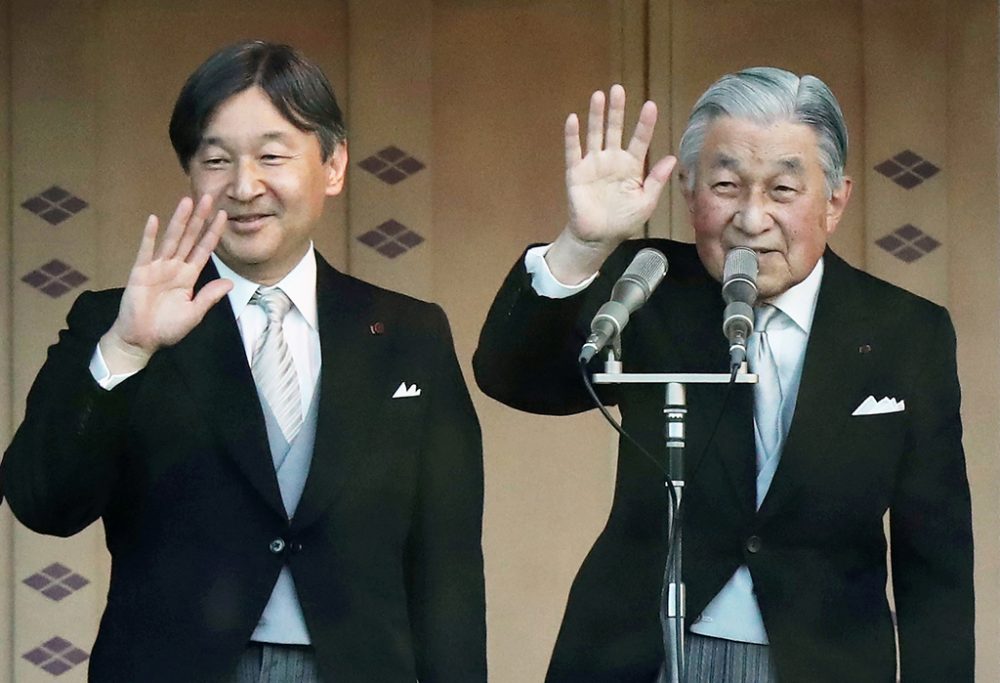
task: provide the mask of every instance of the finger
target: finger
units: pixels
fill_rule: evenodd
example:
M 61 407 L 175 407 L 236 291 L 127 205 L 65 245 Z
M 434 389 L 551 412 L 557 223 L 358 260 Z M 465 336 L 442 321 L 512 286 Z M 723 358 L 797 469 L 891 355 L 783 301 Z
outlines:
M 590 101 L 590 108 L 588 118 L 588 124 L 586 150 L 588 154 L 601 151 L 603 146 L 605 95 L 602 91 L 597 91 L 592 94 Z
M 154 251 L 155 243 L 159 225 L 157 216 L 151 214 L 147 219 L 143 232 L 136 258 L 133 268 L 148 264 L 152 260 Z
M 655 164 L 647 176 L 643 184 L 644 193 L 648 201 L 655 205 L 658 200 L 660 195 L 677 163 L 676 157 L 672 156 L 666 156 Z
M 206 222 L 211 215 L 212 199 L 210 195 L 206 194 L 201 197 L 186 225 L 177 249 L 175 256 L 180 259 L 186 260 L 193 247 L 198 239 L 202 234 L 202 230 Z
M 565 161 L 567 170 L 573 167 L 580 162 L 582 155 L 579 133 L 579 121 L 577 116 L 574 112 L 567 117 L 564 128 L 565 144 Z
M 187 196 L 180 200 L 174 213 L 169 222 L 160 245 L 156 253 L 156 258 L 172 258 L 176 252 L 177 247 L 184 229 L 193 211 L 193 200 Z
M 605 149 L 620 149 L 623 135 L 625 102 L 625 90 L 620 84 L 614 84 L 609 92 L 608 121 L 607 130 L 605 138 Z
M 634 132 L 628 147 L 628 152 L 634 157 L 641 162 L 645 159 L 652 137 L 657 118 L 657 106 L 651 101 L 646 101 L 643 106 Z
M 234 286 L 231 280 L 219 278 L 209 282 L 200 289 L 192 301 L 197 316 L 200 321 L 210 309 L 224 297 Z
M 219 210 L 216 214 L 206 230 L 202 233 L 201 237 L 192 249 L 188 257 L 187 262 L 198 267 L 199 271 L 205 264 L 217 245 L 224 231 L 228 217 L 225 211 Z

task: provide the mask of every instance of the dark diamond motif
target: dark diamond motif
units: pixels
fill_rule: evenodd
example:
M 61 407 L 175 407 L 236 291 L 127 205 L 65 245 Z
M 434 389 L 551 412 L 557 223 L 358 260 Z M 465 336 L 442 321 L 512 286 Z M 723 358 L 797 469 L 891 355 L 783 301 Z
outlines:
M 23 202 L 21 206 L 52 225 L 58 225 L 89 206 L 85 200 L 58 186 L 54 185 Z
M 48 295 L 55 298 L 87 281 L 88 277 L 63 262 L 55 259 L 28 273 L 21 278 L 22 281 Z
M 388 184 L 393 185 L 413 175 L 426 167 L 422 162 L 395 146 L 391 145 L 362 160 L 358 165 L 363 169 L 371 173 Z
M 423 237 L 396 220 L 391 219 L 382 223 L 374 229 L 359 236 L 357 240 L 389 258 L 395 258 L 425 241 Z
M 942 169 L 911 150 L 904 151 L 874 166 L 874 170 L 885 176 L 900 186 L 906 189 L 914 188 L 938 173 Z
M 393 185 L 409 177 L 403 172 L 393 167 L 391 167 L 376 175 L 379 178 L 388 184 Z
M 878 246 L 906 263 L 912 263 L 941 246 L 940 242 L 917 227 L 911 224 L 905 224 L 889 234 L 875 241 Z
M 90 658 L 88 653 L 76 647 L 70 642 L 60 637 L 54 637 L 43 644 L 23 654 L 22 658 L 57 677 Z
M 61 563 L 56 562 L 46 567 L 39 572 L 28 577 L 21 582 L 56 602 L 60 601 L 89 584 L 89 580 L 73 571 Z M 44 645 L 50 649 L 58 647 L 58 642 L 51 641 Z M 58 282 L 48 284 L 48 288 L 53 288 Z
M 386 236 L 374 230 L 365 233 L 357 238 L 358 240 L 369 247 L 376 247 L 387 239 Z

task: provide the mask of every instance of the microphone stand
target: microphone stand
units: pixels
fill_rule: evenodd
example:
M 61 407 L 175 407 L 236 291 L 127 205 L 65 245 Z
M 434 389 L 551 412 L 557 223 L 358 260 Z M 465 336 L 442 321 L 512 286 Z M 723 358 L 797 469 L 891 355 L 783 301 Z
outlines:
M 620 343 L 614 343 L 609 350 L 604 373 L 595 373 L 592 377 L 593 384 L 665 384 L 664 409 L 665 421 L 664 432 L 668 461 L 669 480 L 665 485 L 672 488 L 679 511 L 684 485 L 684 451 L 686 443 L 685 420 L 687 414 L 686 391 L 687 384 L 754 384 L 758 381 L 757 375 L 748 373 L 746 363 L 742 364 L 735 377 L 728 373 L 626 373 L 622 371 Z M 668 539 L 677 538 L 673 554 L 668 547 L 669 562 L 664 571 L 663 597 L 661 601 L 661 620 L 664 638 L 665 662 L 658 683 L 683 683 L 682 674 L 686 669 L 684 646 L 685 606 L 685 592 L 682 577 L 682 534 L 672 506 L 667 504 Z

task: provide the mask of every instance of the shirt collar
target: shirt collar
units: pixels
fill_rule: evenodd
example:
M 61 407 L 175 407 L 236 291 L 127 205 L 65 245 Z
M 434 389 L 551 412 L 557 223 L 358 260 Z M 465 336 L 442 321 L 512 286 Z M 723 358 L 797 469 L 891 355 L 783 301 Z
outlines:
M 802 330 L 808 335 L 810 333 L 824 268 L 824 259 L 820 258 L 810 274 L 801 282 L 795 285 L 784 292 L 766 301 L 780 310 L 786 315 Z
M 282 289 L 310 326 L 314 329 L 318 329 L 318 320 L 316 296 L 316 258 L 313 244 L 310 242 L 307 252 L 294 268 L 273 286 Z M 233 282 L 233 288 L 227 295 L 235 317 L 239 319 L 255 291 L 262 286 L 241 276 L 226 265 L 213 253 L 211 258 L 220 276 Z M 264 287 L 265 290 L 273 287 Z

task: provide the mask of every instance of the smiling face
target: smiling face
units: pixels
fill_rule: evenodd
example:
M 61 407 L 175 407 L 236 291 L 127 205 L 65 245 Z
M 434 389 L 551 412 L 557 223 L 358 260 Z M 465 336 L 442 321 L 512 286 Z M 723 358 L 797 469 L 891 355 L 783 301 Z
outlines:
M 713 277 L 721 280 L 726 252 L 735 246 L 749 247 L 759 253 L 760 269 L 757 283 L 761 299 L 774 297 L 805 279 L 822 256 L 828 236 L 834 232 L 849 198 L 852 181 L 848 179 L 828 197 L 825 177 L 818 156 L 817 138 L 813 129 L 804 124 L 785 121 L 762 126 L 748 120 L 725 117 L 713 122 L 708 129 L 698 160 L 693 186 L 685 191 L 700 258 Z
M 283 117 L 260 88 L 252 87 L 227 99 L 216 109 L 204 131 L 200 145 L 190 164 L 190 179 L 193 197 L 211 194 L 216 209 L 224 209 L 229 217 L 225 231 L 215 251 L 221 260 L 240 275 L 260 284 L 274 284 L 290 271 L 307 251 L 312 233 L 322 214 L 325 198 L 339 194 L 343 187 L 347 158 L 346 144 L 339 144 L 327 160 L 323 161 L 319 140 L 314 133 L 300 130 Z

